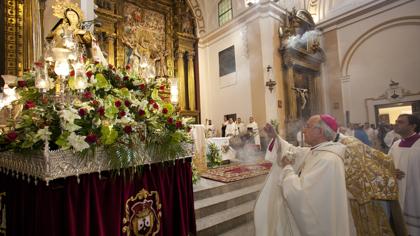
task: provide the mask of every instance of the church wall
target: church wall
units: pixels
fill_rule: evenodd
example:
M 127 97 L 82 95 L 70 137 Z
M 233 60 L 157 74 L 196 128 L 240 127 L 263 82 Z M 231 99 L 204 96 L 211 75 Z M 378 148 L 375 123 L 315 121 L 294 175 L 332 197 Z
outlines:
M 378 98 L 387 90 L 391 79 L 400 83 L 400 86 L 414 93 L 420 92 L 420 66 L 420 47 L 418 43 L 420 39 L 420 1 L 396 1 L 393 3 L 379 7 L 363 14 L 359 13 L 344 21 L 331 24 L 327 27 L 323 26 L 325 50 L 327 54 L 327 60 L 324 67 L 323 76 L 325 85 L 336 85 L 329 88 L 336 90 L 336 96 L 330 96 L 326 101 L 326 111 L 334 111 L 335 104 L 331 101 L 337 98 L 342 92 L 342 103 L 337 112 L 341 112 L 342 118 L 346 111 L 350 111 L 350 122 L 361 123 L 368 121 L 374 124 L 375 118 L 371 111 L 369 116 L 365 100 L 369 98 Z M 341 80 L 341 86 L 338 86 L 337 80 Z M 334 34 L 336 34 L 336 43 L 334 43 Z M 326 93 L 332 95 L 332 91 Z
M 247 124 L 249 116 L 253 116 L 262 129 L 266 121 L 273 119 L 279 120 L 283 129 L 284 117 L 279 116 L 279 109 L 277 109 L 277 99 L 284 100 L 283 94 L 277 91 L 282 91 L 281 65 L 279 49 L 278 27 L 280 20 L 278 16 L 277 8 L 272 8 L 274 4 L 268 3 L 265 5 L 250 9 L 228 25 L 200 39 L 199 46 L 201 106 L 202 120 L 211 119 L 216 127 L 220 129 L 225 114 L 235 113 Z M 236 73 L 229 75 L 221 80 L 218 75 L 219 71 L 218 52 L 232 45 L 235 45 Z M 273 79 L 277 80 L 277 85 L 271 94 L 265 84 L 268 79 L 266 71 L 267 64 L 274 68 Z
M 227 34 L 211 43 L 206 47 L 199 46 L 200 75 L 201 109 L 202 113 L 201 120 L 210 119 L 220 133 L 221 124 L 222 124 L 224 115 L 236 113 L 237 117 L 241 117 L 245 121 L 247 117 L 251 114 L 251 89 L 249 69 L 249 60 L 244 53 L 244 44 L 241 32 L 244 29 L 239 28 L 238 30 Z M 235 49 L 236 72 L 227 75 L 219 78 L 219 62 L 218 53 L 233 45 Z

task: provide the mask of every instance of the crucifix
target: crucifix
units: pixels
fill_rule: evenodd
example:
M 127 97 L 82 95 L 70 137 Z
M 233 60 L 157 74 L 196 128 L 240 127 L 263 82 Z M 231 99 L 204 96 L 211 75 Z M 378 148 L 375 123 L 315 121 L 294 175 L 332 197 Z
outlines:
M 294 90 L 297 94 L 302 100 L 301 110 L 304 110 L 305 107 L 308 99 L 308 89 L 304 88 L 297 88 L 293 87 L 292 90 Z

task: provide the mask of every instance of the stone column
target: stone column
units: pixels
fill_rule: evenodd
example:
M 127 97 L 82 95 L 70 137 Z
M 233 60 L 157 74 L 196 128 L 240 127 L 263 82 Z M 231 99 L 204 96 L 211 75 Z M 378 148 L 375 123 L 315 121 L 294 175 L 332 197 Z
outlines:
M 188 53 L 188 86 L 189 104 L 189 108 L 191 111 L 195 111 L 196 110 L 195 93 L 195 86 L 194 67 L 193 59 L 194 57 L 194 53 L 195 52 L 191 51 L 189 52 Z
M 184 66 L 184 62 L 183 58 L 184 54 L 183 50 L 178 52 L 177 65 L 177 74 L 178 80 L 179 100 L 179 105 L 181 110 L 186 110 L 186 100 L 185 96 L 186 94 L 185 81 Z
M 114 46 L 116 35 L 114 32 L 113 34 L 107 35 L 107 39 L 106 37 L 107 43 L 108 63 L 114 65 L 115 67 L 115 52 L 114 54 L 115 48 Z

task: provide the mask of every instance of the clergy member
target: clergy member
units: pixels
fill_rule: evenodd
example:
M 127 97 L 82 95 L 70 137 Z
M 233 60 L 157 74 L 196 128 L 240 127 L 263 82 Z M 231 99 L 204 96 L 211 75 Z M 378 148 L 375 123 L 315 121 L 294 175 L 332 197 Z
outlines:
M 395 142 L 390 148 L 389 153 L 393 158 L 397 171 L 397 175 L 399 187 L 400 202 L 404 215 L 409 235 L 420 235 L 420 206 L 419 202 L 420 198 L 420 133 L 419 135 L 420 127 L 420 121 L 416 116 L 409 114 L 403 114 L 398 117 L 394 130 L 397 134 L 401 135 L 401 139 Z
M 257 124 L 252 116 L 250 117 L 249 118 L 249 125 L 248 123 L 247 128 L 248 132 L 251 132 L 254 138 L 254 142 L 258 149 L 262 148 L 261 147 L 260 137 L 258 128 L 258 124 Z
M 272 139 L 269 145 L 266 158 L 273 160 L 273 166 L 265 185 L 258 198 L 254 211 L 254 219 L 256 235 L 317 235 L 321 236 L 330 235 L 346 236 L 354 232 L 354 226 L 348 206 L 343 159 L 346 147 L 340 143 L 332 142 L 336 135 L 337 124 L 334 118 L 328 115 L 315 115 L 308 120 L 303 130 L 306 142 L 311 148 L 295 147 L 276 135 L 272 126 L 266 125 L 267 135 Z
M 238 133 L 237 127 L 235 123 L 232 118 L 229 118 L 228 123 L 226 126 L 226 130 L 225 131 L 226 137 L 232 137 L 237 135 Z

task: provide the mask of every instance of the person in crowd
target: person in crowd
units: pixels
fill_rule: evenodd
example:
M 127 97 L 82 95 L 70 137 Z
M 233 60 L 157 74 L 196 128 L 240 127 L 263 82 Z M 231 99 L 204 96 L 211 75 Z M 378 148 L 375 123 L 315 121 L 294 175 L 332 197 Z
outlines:
M 242 121 L 241 118 L 237 118 L 236 124 L 238 129 L 238 134 L 242 134 L 246 133 L 247 130 L 245 125 Z
M 231 117 L 230 119 L 229 117 L 228 124 L 226 126 L 226 132 L 225 130 L 226 137 L 232 137 L 237 135 L 238 134 L 238 130 L 236 124 Z
M 355 137 L 361 141 L 365 144 L 369 146 L 371 146 L 371 143 L 368 136 L 362 126 L 358 124 L 355 125 L 354 133 L 354 137 Z
M 228 120 L 226 116 L 224 116 L 224 119 L 221 130 L 222 134 L 222 137 L 226 137 L 226 127 L 228 123 Z
M 401 136 L 397 133 L 395 131 L 393 127 L 394 126 L 391 126 L 391 130 L 387 132 L 384 138 L 384 143 L 386 144 L 387 148 L 390 148 L 393 144 L 395 142 L 400 139 L 401 139 Z
M 255 121 L 253 117 L 249 117 L 249 122 L 247 126 L 247 128 L 248 132 L 252 133 L 252 135 L 254 138 L 254 142 L 258 149 L 262 148 L 261 147 L 260 135 L 259 132 L 258 125 Z
M 420 122 L 419 118 L 414 115 L 408 114 L 402 114 L 397 119 L 394 131 L 401 136 L 401 139 L 394 142 L 389 151 L 389 155 L 393 158 L 396 168 L 396 175 L 398 179 L 400 200 L 400 203 L 403 210 L 406 223 L 408 229 L 409 235 L 420 235 L 420 203 L 419 205 L 420 196 Z

